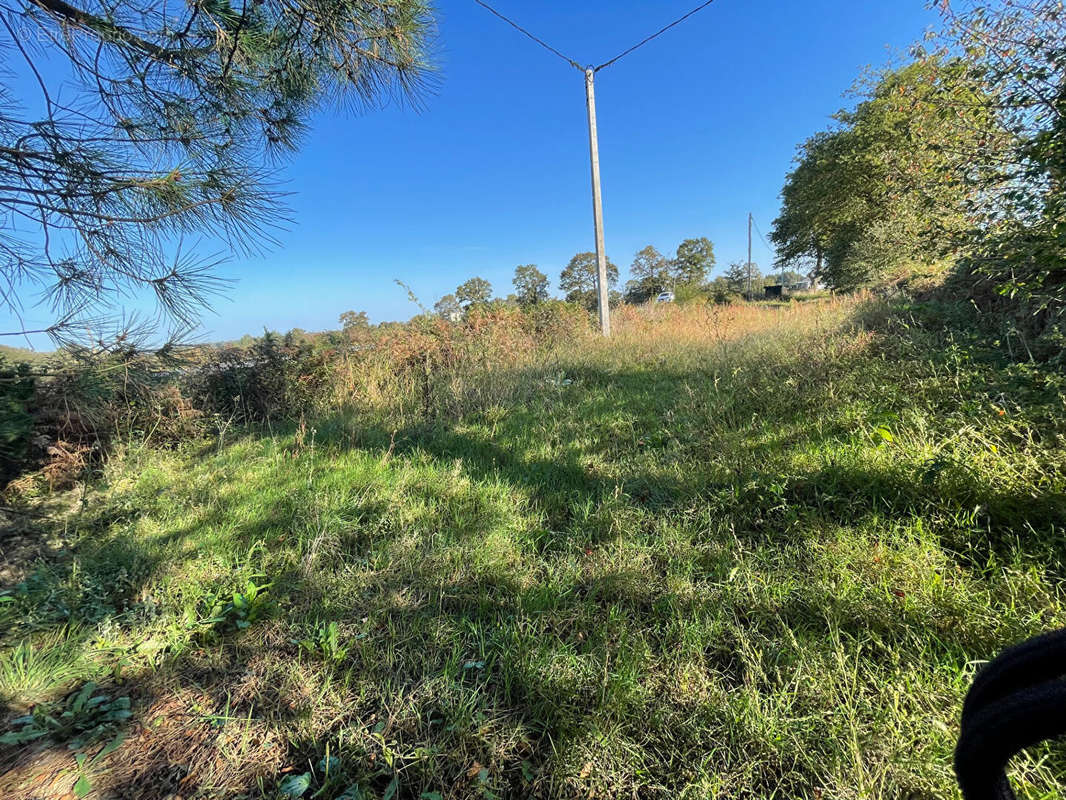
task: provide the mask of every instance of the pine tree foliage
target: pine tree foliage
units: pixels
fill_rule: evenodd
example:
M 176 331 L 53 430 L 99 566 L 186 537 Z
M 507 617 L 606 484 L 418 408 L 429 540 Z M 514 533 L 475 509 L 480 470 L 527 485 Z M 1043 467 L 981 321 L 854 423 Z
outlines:
M 0 47 L 7 70 L 0 77 L 0 209 L 11 222 L 0 234 L 0 305 L 18 319 L 43 298 L 54 320 L 45 329 L 57 340 L 88 335 L 99 338 L 109 325 L 121 326 L 122 306 L 133 297 L 153 296 L 163 326 L 173 332 L 193 324 L 219 286 L 215 260 L 187 256 L 182 237 L 201 236 L 234 254 L 258 250 L 285 216 L 275 176 L 276 159 L 297 148 L 312 110 L 328 102 L 365 110 L 392 101 L 416 102 L 428 78 L 432 19 L 422 0 L 187 0 L 183 2 L 94 0 L 0 0 Z M 16 96 L 15 87 L 32 86 L 30 95 Z

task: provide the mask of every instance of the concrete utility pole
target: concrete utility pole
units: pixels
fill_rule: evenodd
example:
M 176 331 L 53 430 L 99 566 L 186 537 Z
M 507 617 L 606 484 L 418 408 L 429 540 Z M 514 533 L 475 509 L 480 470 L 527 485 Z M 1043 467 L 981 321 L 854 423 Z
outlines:
M 752 226 L 753 216 L 749 211 L 748 226 L 748 238 L 747 261 L 747 288 L 748 300 L 752 300 Z
M 585 69 L 585 78 L 589 132 L 594 221 L 595 229 L 595 242 L 598 268 L 597 273 L 598 307 L 601 331 L 602 335 L 607 337 L 611 336 L 608 291 L 607 260 L 605 248 L 599 164 L 594 85 L 595 71 L 591 66 Z
M 598 308 L 602 335 L 610 337 L 610 326 L 607 265 L 604 239 L 594 89 L 594 79 L 595 73 L 610 66 L 651 42 L 703 9 L 711 5 L 715 0 L 705 0 L 698 6 L 611 59 L 597 66 L 582 67 L 580 63 L 566 55 L 495 9 L 484 0 L 473 0 L 479 5 L 549 52 L 585 75 L 590 145 L 596 249 L 598 266 L 597 280 Z

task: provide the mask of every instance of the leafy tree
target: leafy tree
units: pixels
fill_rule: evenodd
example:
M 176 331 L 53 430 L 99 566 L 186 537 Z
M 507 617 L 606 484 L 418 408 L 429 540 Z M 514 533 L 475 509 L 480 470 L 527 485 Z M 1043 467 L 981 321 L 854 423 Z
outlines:
M 0 212 L 17 223 L 0 232 L 0 304 L 15 317 L 40 295 L 55 312 L 45 331 L 57 340 L 119 327 L 124 300 L 132 295 L 152 296 L 170 331 L 190 325 L 222 285 L 214 275 L 214 262 L 182 254 L 181 236 L 192 232 L 223 240 L 232 252 L 256 251 L 282 216 L 279 193 L 271 178 L 271 158 L 295 149 L 310 117 L 323 100 L 340 98 L 370 108 L 391 97 L 417 98 L 417 88 L 428 72 L 425 50 L 432 22 L 423 0 L 270 0 L 232 4 L 227 0 L 179 3 L 156 0 L 70 3 L 63 0 L 13 0 L 4 6 L 0 37 L 6 69 L 0 91 Z
M 369 329 L 370 324 L 368 316 L 365 311 L 357 312 L 349 310 L 342 313 L 339 317 L 339 321 L 342 327 L 345 332 L 351 332 Z
M 492 286 L 488 280 L 478 277 L 473 277 L 456 288 L 455 295 L 456 300 L 465 308 L 475 305 L 489 302 L 492 296 Z
M 1065 217 L 1066 213 L 1066 13 L 1060 0 L 1035 0 L 1002 4 L 988 0 L 963 0 L 939 5 L 947 26 L 942 35 L 948 40 L 949 50 L 962 51 L 966 62 L 987 86 L 986 107 L 994 110 L 1001 125 L 1009 135 L 1009 147 L 992 147 L 981 139 L 964 154 L 969 161 L 997 159 L 1003 167 L 998 173 L 997 191 L 985 192 L 979 199 L 992 219 L 1008 216 L 1034 219 L 1033 215 Z M 931 62 L 942 56 L 944 49 L 926 57 Z
M 536 265 L 529 264 L 516 267 L 513 282 L 516 292 L 516 299 L 519 305 L 533 305 L 547 300 L 549 296 L 548 289 L 549 278 L 537 269 Z
M 298 327 L 295 327 L 286 332 L 283 338 L 284 345 L 288 347 L 311 342 L 313 338 L 306 331 Z
M 678 246 L 675 259 L 670 263 L 670 270 L 675 281 L 678 285 L 697 286 L 702 285 L 715 264 L 715 257 L 712 242 L 705 237 L 686 239 Z
M 454 294 L 446 294 L 435 303 L 434 308 L 434 312 L 441 317 L 448 320 L 454 320 L 459 318 L 462 314 L 462 307 Z
M 597 278 L 598 272 L 598 264 L 596 252 L 583 252 L 575 255 L 561 273 L 559 286 L 567 301 L 579 303 L 591 310 L 598 308 Z M 617 284 L 619 273 L 617 266 L 608 259 L 607 266 L 608 289 L 612 288 Z
M 727 270 L 724 277 L 730 290 L 740 293 L 746 293 L 750 284 L 753 292 L 762 286 L 762 275 L 756 263 L 749 264 L 742 262 L 733 262 Z
M 858 183 L 861 179 L 845 156 L 851 145 L 846 131 L 818 133 L 800 146 L 795 168 L 788 174 L 782 193 L 782 209 L 771 230 L 770 237 L 778 252 L 778 264 L 796 265 L 807 269 L 813 279 L 821 274 L 825 255 L 832 245 L 834 237 L 854 212 L 849 209 L 850 201 L 858 195 Z
M 669 262 L 654 246 L 648 245 L 637 253 L 630 268 L 632 278 L 626 283 L 625 301 L 631 303 L 643 303 L 661 292 L 668 286 L 672 284 Z
M 972 163 L 992 163 L 998 167 L 972 202 L 981 224 L 975 226 L 974 244 L 959 262 L 952 288 L 960 289 L 985 313 L 988 321 L 999 320 L 1011 334 L 1025 337 L 1027 355 L 1061 359 L 1066 341 L 1066 191 L 1066 13 L 1060 0 L 1003 3 L 986 0 L 962 0 L 940 6 L 947 22 L 944 37 L 950 51 L 963 53 L 969 67 L 990 89 L 992 112 L 1007 134 L 1007 146 L 989 153 L 987 143 L 970 144 L 964 156 Z
M 779 283 L 787 286 L 794 285 L 801 283 L 808 278 L 801 273 L 794 270 L 785 269 L 776 271 L 766 277 L 767 280 L 771 280 L 775 283 Z
M 933 265 L 974 225 L 968 210 L 971 198 L 980 191 L 989 168 L 963 154 L 994 148 L 999 135 L 982 81 L 974 76 L 972 68 L 957 59 L 924 58 L 895 71 L 885 71 L 870 80 L 856 109 L 837 113 L 838 127 L 813 137 L 800 147 L 795 168 L 789 175 L 782 193 L 782 210 L 770 234 L 779 252 L 778 265 L 808 267 L 833 288 L 846 289 L 903 275 L 914 268 Z

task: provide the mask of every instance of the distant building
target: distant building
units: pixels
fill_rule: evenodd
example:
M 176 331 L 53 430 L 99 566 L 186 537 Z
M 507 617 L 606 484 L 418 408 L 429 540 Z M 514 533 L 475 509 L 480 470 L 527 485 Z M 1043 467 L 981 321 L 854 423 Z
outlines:
M 785 284 L 773 284 L 764 286 L 764 294 L 765 298 L 781 298 L 793 292 L 806 291 L 810 289 L 811 285 L 809 280 L 803 280 Z

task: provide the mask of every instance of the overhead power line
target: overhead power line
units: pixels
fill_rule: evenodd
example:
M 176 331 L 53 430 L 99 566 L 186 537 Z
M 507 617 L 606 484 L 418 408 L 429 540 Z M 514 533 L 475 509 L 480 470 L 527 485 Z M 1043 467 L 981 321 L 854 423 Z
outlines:
M 658 37 L 672 28 L 678 25 L 705 8 L 712 4 L 715 0 L 708 0 L 687 13 L 608 61 L 596 67 L 595 70 L 597 72 L 611 65 Z
M 763 234 L 757 222 L 754 222 L 755 228 L 761 238 L 764 245 L 768 250 L 772 254 L 776 255 L 776 249 L 771 245 Z
M 598 306 L 601 330 L 604 336 L 610 336 L 610 319 L 608 299 L 607 261 L 604 240 L 602 207 L 594 85 L 595 73 L 615 63 L 684 21 L 713 2 L 708 0 L 689 12 L 598 67 L 589 66 L 583 67 L 576 61 L 541 39 L 482 0 L 473 1 L 543 48 L 583 73 L 585 77 L 586 99 L 589 133 L 594 225 L 597 263 L 597 284 Z M 749 264 L 750 260 L 750 223 L 749 219 Z
M 566 55 L 554 47 L 535 35 L 482 0 L 473 1 L 545 49 L 580 71 L 584 72 L 586 68 L 574 59 Z M 672 29 L 700 11 L 712 4 L 715 0 L 708 0 L 700 5 L 599 66 L 594 67 L 592 71 L 597 72 L 608 67 Z
M 553 54 L 567 62 L 576 69 L 583 72 L 586 69 L 573 59 L 567 56 L 530 32 L 489 5 L 481 0 L 473 0 L 479 5 L 514 28 L 533 41 Z

